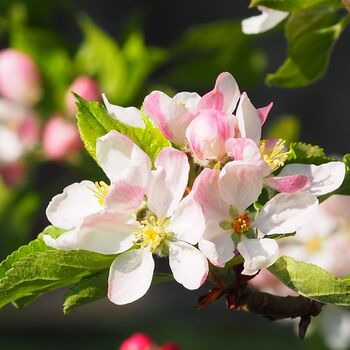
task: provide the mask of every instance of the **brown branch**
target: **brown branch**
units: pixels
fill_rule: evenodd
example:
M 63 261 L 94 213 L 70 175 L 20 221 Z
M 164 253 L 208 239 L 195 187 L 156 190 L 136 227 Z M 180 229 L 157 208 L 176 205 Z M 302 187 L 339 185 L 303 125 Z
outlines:
M 342 2 L 346 9 L 350 12 L 350 0 L 342 0 Z
M 323 304 L 301 296 L 292 296 L 282 297 L 259 291 L 246 284 L 239 289 L 228 291 L 226 299 L 228 308 L 231 310 L 247 311 L 262 315 L 264 317 L 270 320 L 278 320 L 288 318 L 295 318 L 300 317 L 299 330 L 299 337 L 303 339 L 313 316 L 317 316 L 321 311 Z

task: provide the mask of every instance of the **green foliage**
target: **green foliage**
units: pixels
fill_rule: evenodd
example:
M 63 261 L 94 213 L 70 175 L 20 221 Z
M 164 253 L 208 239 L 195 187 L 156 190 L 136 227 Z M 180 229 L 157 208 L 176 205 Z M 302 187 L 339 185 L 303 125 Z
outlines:
M 313 7 L 319 5 L 335 6 L 340 7 L 342 6 L 341 0 L 252 0 L 250 4 L 251 7 L 259 6 L 263 6 L 274 9 L 291 12 L 302 9 Z
M 333 194 L 350 195 L 350 154 L 346 154 L 343 158 L 343 162 L 344 162 L 346 168 L 346 172 L 344 180 L 342 184 L 337 190 L 332 193 Z M 326 196 L 328 197 L 332 194 L 330 194 Z M 325 196 L 324 200 L 326 198 Z
M 106 297 L 108 290 L 108 271 L 103 271 L 101 272 L 83 279 L 72 287 L 69 291 L 65 296 L 63 308 L 65 315 L 77 307 Z M 155 273 L 153 277 L 152 284 L 165 283 L 163 282 L 173 281 L 173 277 L 171 274 L 163 273 Z
M 190 88 L 194 90 L 201 89 L 208 89 L 212 84 L 219 72 L 226 71 L 234 72 L 235 77 L 241 86 L 254 86 L 259 78 L 261 77 L 266 65 L 265 55 L 259 50 L 252 46 L 254 38 L 244 35 L 241 30 L 241 25 L 239 21 L 222 21 L 194 27 L 188 30 L 174 47 L 171 52 L 171 64 L 168 69 L 169 73 L 163 77 L 162 82 L 181 90 Z
M 288 88 L 303 87 L 317 80 L 324 75 L 328 66 L 330 54 L 334 45 L 349 22 L 349 16 L 341 18 L 337 15 L 336 9 L 327 7 L 316 7 L 296 12 L 290 16 L 285 27 L 285 32 L 288 48 L 288 57 L 281 67 L 273 74 L 267 75 L 267 84 Z
M 107 94 L 111 101 L 115 101 L 119 104 L 125 104 L 129 103 L 135 99 L 144 82 L 151 72 L 167 59 L 167 55 L 165 50 L 157 48 L 149 48 L 145 46 L 143 35 L 138 31 L 134 31 L 130 33 L 123 47 L 120 47 L 114 39 L 98 27 L 89 18 L 85 18 L 80 21 L 85 39 L 76 56 L 75 60 L 77 68 L 81 73 L 95 76 L 99 82 L 102 91 Z
M 322 148 L 316 145 L 313 145 L 300 142 L 292 143 L 289 145 L 290 150 L 290 154 L 287 163 L 294 163 L 315 164 L 317 165 L 332 161 L 333 159 L 327 156 Z
M 284 139 L 289 143 L 297 141 L 299 137 L 300 133 L 300 123 L 298 118 L 292 115 L 283 115 L 276 120 L 271 123 L 268 129 L 266 138 L 271 138 Z
M 78 125 L 81 137 L 87 150 L 94 159 L 96 159 L 96 143 L 97 139 L 112 130 L 116 130 L 129 137 L 154 160 L 163 147 L 171 146 L 169 142 L 155 126 L 147 116 L 144 116 L 144 120 L 145 128 L 131 127 L 119 121 L 115 118 L 109 115 L 105 107 L 101 104 L 97 102 L 89 102 L 76 95 L 77 101 L 78 112 L 77 116 L 78 120 Z
M 343 280 L 332 275 L 328 272 L 317 266 L 309 263 L 298 261 L 290 257 L 283 256 L 279 258 L 275 264 L 268 268 L 270 272 L 274 274 L 277 278 L 287 286 L 301 295 L 314 300 L 327 304 L 350 306 L 350 284 Z
M 72 251 L 63 251 L 50 248 L 45 245 L 41 237 L 26 246 L 23 246 L 9 256 L 0 266 L 0 307 L 19 299 L 18 306 L 23 306 L 38 296 L 51 290 L 79 282 L 83 278 L 108 269 L 116 255 L 104 255 L 80 250 Z M 51 228 L 43 233 L 56 235 L 60 233 Z

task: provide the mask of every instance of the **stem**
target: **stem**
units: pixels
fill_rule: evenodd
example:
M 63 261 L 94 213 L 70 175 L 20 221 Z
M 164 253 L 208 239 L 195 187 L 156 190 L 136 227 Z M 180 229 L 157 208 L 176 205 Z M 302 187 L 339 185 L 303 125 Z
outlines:
M 246 284 L 245 286 L 237 290 L 233 290 L 227 294 L 227 305 L 230 310 L 236 310 L 257 313 L 270 320 L 278 320 L 287 318 L 291 318 L 293 319 L 299 317 L 301 318 L 299 325 L 299 337 L 303 339 L 311 320 L 311 316 L 317 316 L 321 311 L 323 304 L 301 296 L 292 296 L 282 297 L 259 291 Z

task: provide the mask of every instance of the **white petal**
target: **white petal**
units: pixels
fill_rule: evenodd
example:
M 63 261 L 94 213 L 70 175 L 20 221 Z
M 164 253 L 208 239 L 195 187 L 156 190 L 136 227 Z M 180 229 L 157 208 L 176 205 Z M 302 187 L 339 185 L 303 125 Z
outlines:
M 92 190 L 95 188 L 95 184 L 89 181 L 83 181 L 79 183 L 75 183 L 65 188 L 63 193 L 56 195 L 50 202 L 46 210 L 46 214 L 49 221 L 56 226 L 65 229 L 70 229 L 78 226 L 83 218 L 91 214 L 96 213 L 102 210 L 102 208 L 98 202 L 97 198 Z
M 254 165 L 245 164 L 238 161 L 234 161 L 226 164 L 220 173 L 219 186 L 219 190 L 222 198 L 230 205 L 231 205 L 241 214 L 253 203 L 257 200 L 262 190 L 263 182 L 263 177 L 259 167 Z
M 227 262 L 233 258 L 235 254 L 235 246 L 233 241 L 232 241 L 230 232 L 222 230 L 217 223 L 209 223 L 205 234 L 203 238 L 199 242 L 198 247 L 207 258 L 212 264 L 218 267 L 223 267 L 225 264 Z
M 116 216 L 118 215 L 107 213 L 95 214 L 85 218 L 80 228 L 77 233 L 76 242 L 77 248 L 104 254 L 117 254 L 127 250 L 133 246 L 133 238 L 134 240 L 133 232 L 137 231 L 139 225 L 136 221 L 131 224 L 130 220 L 127 224 L 125 218 Z
M 279 249 L 276 240 L 270 239 L 248 239 L 243 236 L 240 243 L 239 243 L 237 248 L 240 253 L 245 259 L 244 264 L 244 269 L 241 274 L 248 275 L 253 275 L 257 273 L 260 269 L 266 268 L 273 264 L 278 259 L 279 255 Z
M 197 244 L 199 240 L 203 235 L 205 227 L 205 222 L 202 210 L 200 205 L 189 195 L 181 201 L 179 205 L 176 209 L 167 228 L 167 232 L 173 232 L 178 240 L 186 241 L 191 244 Z
M 151 161 L 148 155 L 142 150 L 130 139 L 124 135 L 114 130 L 98 139 L 96 147 L 96 156 L 99 164 L 111 181 L 111 182 L 115 182 L 119 180 L 126 180 L 129 184 L 134 185 L 145 186 L 148 180 L 151 167 Z
M 263 12 L 259 15 L 248 18 L 242 21 L 242 29 L 243 33 L 248 34 L 257 34 L 265 32 L 275 27 L 287 17 L 290 13 L 276 10 L 269 9 Z
M 192 114 L 195 114 L 198 103 L 200 100 L 201 96 L 199 95 L 195 92 L 181 92 L 176 94 L 173 98 L 178 104 L 181 104 L 185 106 Z
M 24 150 L 18 135 L 13 131 L 7 128 L 0 125 L 0 163 L 9 163 L 14 162 L 19 159 L 22 154 Z
M 299 175 L 303 175 L 307 176 L 311 184 L 302 191 L 312 193 L 317 196 L 323 195 L 333 191 L 337 189 L 342 183 L 344 179 L 345 175 L 345 167 L 344 163 L 338 161 L 334 161 L 317 166 L 312 164 L 290 164 L 284 167 L 279 175 L 280 176 Z
M 108 283 L 108 296 L 109 300 L 118 305 L 122 305 L 130 303 L 142 297 L 148 290 L 151 284 L 154 270 L 154 261 L 152 255 L 148 250 L 142 249 L 133 249 L 120 255 L 115 259 L 110 268 Z
M 238 123 L 238 127 L 242 138 L 249 138 L 258 143 L 261 137 L 261 123 L 257 109 L 253 105 L 245 92 L 241 96 L 237 109 L 236 115 Z
M 208 264 L 207 260 L 199 250 L 192 246 L 187 243 L 178 241 L 180 242 L 169 242 L 169 261 L 170 267 L 174 276 L 175 280 L 180 283 L 186 288 L 191 290 L 199 288 L 206 280 L 208 273 Z
M 54 239 L 49 235 L 43 235 L 43 239 L 46 245 L 53 248 L 60 250 L 74 250 L 78 249 L 76 243 L 77 233 L 76 229 L 74 229 L 61 234 L 58 238 Z
M 317 197 L 311 194 L 303 192 L 291 193 L 293 194 L 285 193 L 279 193 L 264 205 L 253 223 L 254 227 L 259 229 L 263 234 L 286 233 L 290 233 L 295 231 L 302 227 L 312 216 L 318 208 L 318 202 Z
M 148 208 L 152 211 L 161 219 L 172 216 L 173 213 L 182 198 L 188 182 L 189 166 L 188 160 L 186 154 L 171 147 L 167 147 L 160 152 L 155 161 L 156 170 L 152 172 L 152 177 L 147 188 Z
M 140 110 L 135 107 L 126 107 L 126 108 L 119 106 L 110 104 L 105 94 L 102 94 L 104 103 L 108 111 L 108 113 L 115 117 L 115 118 L 123 123 L 133 127 L 137 127 L 144 128 L 144 124 L 142 120 L 142 116 Z

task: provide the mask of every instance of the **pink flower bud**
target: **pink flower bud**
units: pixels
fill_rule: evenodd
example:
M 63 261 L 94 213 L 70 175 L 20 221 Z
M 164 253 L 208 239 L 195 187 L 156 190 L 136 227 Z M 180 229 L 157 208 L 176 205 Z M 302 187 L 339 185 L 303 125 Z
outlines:
M 5 49 L 0 52 L 0 94 L 9 99 L 18 102 L 28 105 L 33 105 L 39 101 L 42 95 L 40 75 L 38 69 L 32 59 L 26 54 L 20 51 L 13 49 Z
M 236 121 L 234 115 L 227 115 L 217 110 L 210 110 L 202 110 L 197 116 L 189 125 L 186 131 L 186 136 L 190 147 L 196 158 L 200 160 L 220 160 L 226 155 L 225 144 L 226 140 L 231 136 L 233 136 L 233 132 L 235 127 Z
M 25 149 L 31 149 L 34 145 L 38 143 L 40 135 L 40 129 L 38 121 L 37 115 L 33 114 L 29 114 L 22 120 L 18 127 L 18 134 Z
M 48 158 L 55 160 L 60 160 L 72 153 L 78 151 L 81 147 L 81 142 L 77 128 L 75 125 L 69 122 L 62 117 L 58 115 L 51 118 L 46 124 L 44 128 L 43 135 L 43 145 L 44 151 Z
M 130 337 L 125 340 L 120 346 L 120 350 L 150 350 L 154 347 L 154 343 L 150 337 L 143 333 L 135 333 Z
M 26 169 L 25 164 L 24 164 L 20 162 L 14 162 L 16 163 L 12 163 L 4 165 L 0 170 L 0 174 L 5 184 L 9 186 L 15 186 L 19 184 L 23 179 L 25 175 L 26 171 Z
M 80 76 L 75 79 L 69 88 L 66 93 L 65 100 L 66 107 L 69 115 L 74 116 L 76 113 L 75 97 L 73 96 L 72 92 L 75 92 L 83 98 L 90 101 L 97 101 L 101 99 L 101 94 L 99 86 L 97 82 L 91 78 L 87 76 Z
M 177 345 L 173 343 L 166 343 L 162 345 L 161 344 L 160 350 L 181 350 L 181 348 Z

